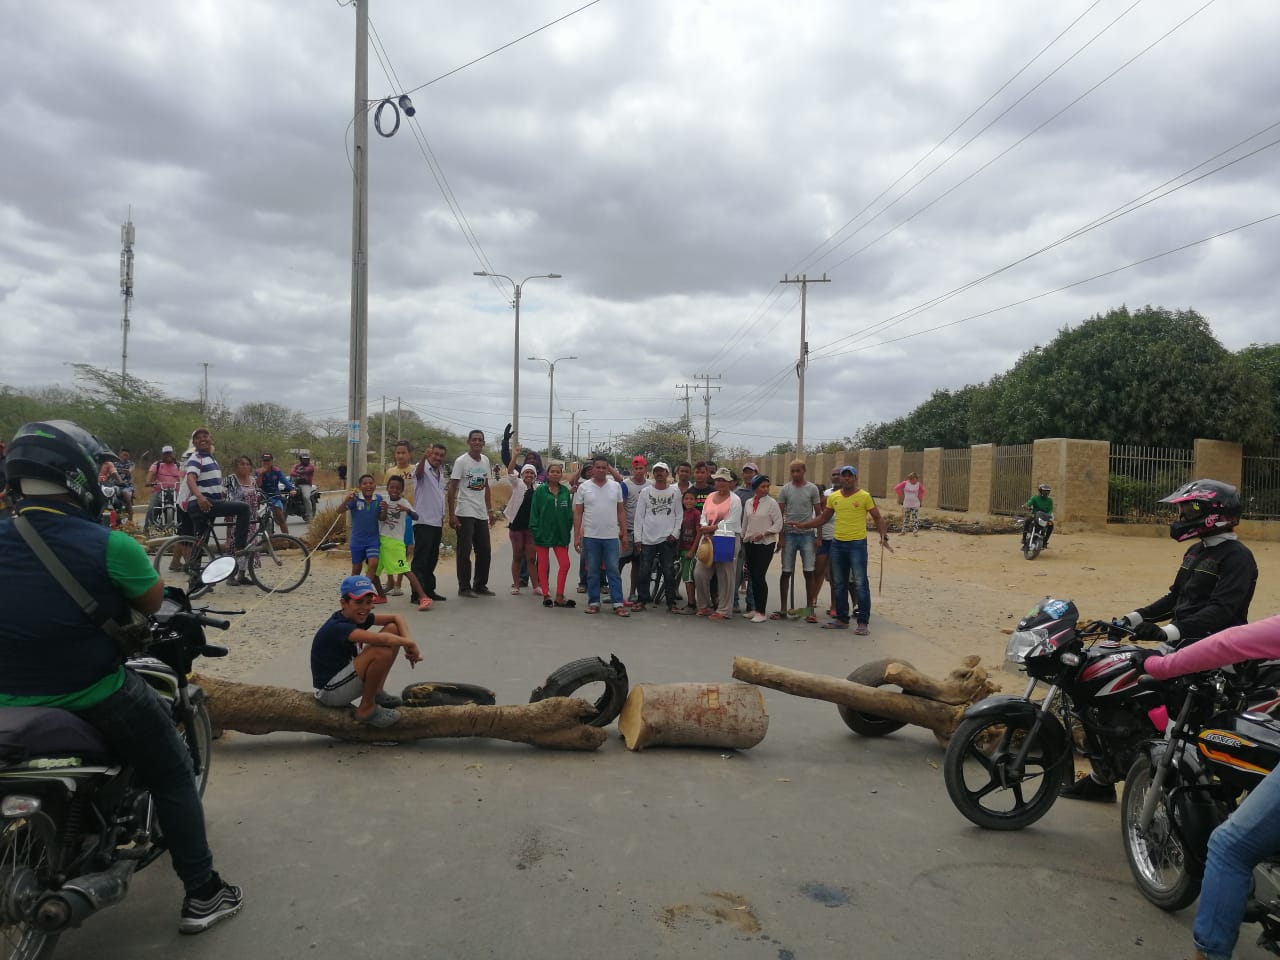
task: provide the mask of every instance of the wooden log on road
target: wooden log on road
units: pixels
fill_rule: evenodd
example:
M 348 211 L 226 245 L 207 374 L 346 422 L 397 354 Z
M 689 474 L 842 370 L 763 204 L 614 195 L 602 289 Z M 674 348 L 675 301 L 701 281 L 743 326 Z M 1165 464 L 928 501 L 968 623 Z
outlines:
M 204 690 L 213 727 L 257 735 L 286 731 L 311 733 L 352 741 L 402 742 L 428 738 L 486 737 L 556 749 L 595 750 L 607 739 L 606 730 L 583 723 L 582 718 L 595 715 L 595 707 L 581 698 L 551 698 L 536 703 L 505 706 L 478 706 L 400 707 L 401 719 L 391 727 L 380 729 L 355 722 L 353 709 L 335 709 L 318 704 L 312 693 L 279 687 L 239 683 L 210 677 L 195 678 Z
M 952 671 L 944 680 L 940 681 L 919 672 L 909 665 L 892 663 L 886 667 L 884 674 L 885 683 L 896 685 L 913 695 L 952 705 L 968 705 L 999 691 L 1000 687 L 990 679 L 988 673 L 980 664 L 980 657 L 972 655 L 964 659 L 961 666 Z
M 848 706 L 863 712 L 928 728 L 942 738 L 949 738 L 962 718 L 966 705 L 953 705 L 918 696 L 875 688 L 835 677 L 804 672 L 745 657 L 734 657 L 732 675 L 736 679 L 794 695 Z
M 759 687 L 746 684 L 698 683 L 687 682 L 661 685 L 638 684 L 631 690 L 618 721 L 618 727 L 629 750 L 637 751 L 657 745 L 713 747 L 725 749 L 747 749 L 759 743 L 768 731 L 768 716 Z

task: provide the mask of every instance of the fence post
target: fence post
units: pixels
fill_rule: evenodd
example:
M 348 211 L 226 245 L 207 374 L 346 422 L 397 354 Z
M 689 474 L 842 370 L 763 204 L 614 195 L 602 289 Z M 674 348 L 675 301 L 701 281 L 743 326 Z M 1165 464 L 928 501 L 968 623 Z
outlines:
M 1106 441 L 1052 438 L 1034 440 L 1033 449 L 1032 489 L 1028 491 L 1028 498 L 1039 483 L 1050 483 L 1055 504 L 1055 514 L 1060 530 L 1065 524 L 1075 528 L 1102 528 L 1106 524 L 1110 444 Z
M 1197 438 L 1193 444 L 1193 478 L 1209 478 L 1231 484 L 1239 488 L 1241 483 L 1243 462 L 1243 449 L 1240 443 L 1202 439 Z
M 925 501 L 926 505 L 936 508 L 939 501 L 941 485 L 941 472 L 942 452 L 943 448 L 939 447 L 924 448 L 922 459 L 921 481 L 925 488 Z
M 884 496 L 888 496 L 889 492 L 900 480 L 904 479 L 902 464 L 904 450 L 904 446 L 891 446 L 888 448 Z
M 991 513 L 995 446 L 989 443 L 970 446 L 969 498 L 969 512 L 987 516 Z

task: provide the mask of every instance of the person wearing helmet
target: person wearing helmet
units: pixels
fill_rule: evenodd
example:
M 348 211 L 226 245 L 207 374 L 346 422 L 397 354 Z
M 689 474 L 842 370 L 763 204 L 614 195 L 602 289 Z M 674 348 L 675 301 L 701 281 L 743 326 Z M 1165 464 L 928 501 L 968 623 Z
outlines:
M 1024 521 L 1022 533 L 1022 544 L 1025 550 L 1036 512 L 1042 512 L 1050 517 L 1042 549 L 1047 549 L 1053 530 L 1054 502 L 1050 496 L 1051 488 L 1048 483 L 1041 483 L 1038 487 L 1037 494 L 1028 499 L 1024 505 L 1032 511 L 1031 516 Z
M 118 643 L 72 599 L 36 556 L 12 521 L 0 525 L 0 604 L 6 613 L 0 620 L 0 706 L 46 706 L 70 710 L 98 729 L 114 753 L 134 768 L 140 782 L 150 791 L 175 870 L 186 889 L 179 930 L 195 934 L 238 912 L 244 899 L 240 888 L 224 881 L 215 870 L 206 837 L 203 812 L 187 749 L 163 703 L 135 672 L 124 669 Z M 141 546 L 123 532 L 106 530 L 98 521 L 104 500 L 96 478 L 101 464 L 114 454 L 94 436 L 72 421 L 30 422 L 17 430 L 7 458 L 8 479 L 18 498 L 18 510 L 98 605 L 106 619 L 125 621 L 131 608 L 149 616 L 160 607 L 164 587 Z
M 1246 623 L 1258 576 L 1256 560 L 1234 531 L 1241 517 L 1241 502 L 1236 487 L 1213 479 L 1199 479 L 1182 486 L 1159 502 L 1174 505 L 1179 513 L 1170 525 L 1170 536 L 1177 542 L 1192 541 L 1183 557 L 1175 579 L 1166 595 L 1120 619 L 1132 628 L 1136 640 L 1165 643 L 1179 649 L 1225 629 Z M 1095 772 L 1062 789 L 1062 797 L 1108 802 L 1115 802 L 1114 780 Z M 1158 621 L 1170 621 L 1162 626 Z
M 314 483 L 314 467 L 309 450 L 303 449 L 298 452 L 298 462 L 292 467 L 290 477 L 301 493 L 303 517 L 304 522 L 311 522 L 313 509 L 311 500 Z

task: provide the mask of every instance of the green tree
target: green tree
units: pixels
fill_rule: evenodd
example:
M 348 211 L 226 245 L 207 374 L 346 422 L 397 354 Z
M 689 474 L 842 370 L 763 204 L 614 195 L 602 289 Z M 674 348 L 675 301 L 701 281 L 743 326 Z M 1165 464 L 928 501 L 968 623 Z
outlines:
M 648 420 L 641 427 L 619 438 L 615 445 L 617 454 L 629 458 L 637 454 L 643 454 L 650 462 L 665 461 L 674 469 L 676 464 L 685 460 L 686 456 L 689 423 L 685 417 L 670 421 Z M 701 446 L 695 443 L 694 448 L 695 459 L 700 456 Z M 604 445 L 596 444 L 600 449 L 592 452 L 613 452 L 604 449 Z

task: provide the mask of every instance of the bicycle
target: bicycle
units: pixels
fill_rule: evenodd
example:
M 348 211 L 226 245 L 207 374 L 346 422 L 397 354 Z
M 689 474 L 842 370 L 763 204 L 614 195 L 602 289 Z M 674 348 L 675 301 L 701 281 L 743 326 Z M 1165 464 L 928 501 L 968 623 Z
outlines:
M 246 571 L 255 585 L 267 593 L 288 593 L 299 587 L 309 575 L 311 562 L 310 553 L 303 541 L 291 535 L 276 533 L 271 500 L 264 498 L 251 522 L 256 528 L 242 551 L 227 551 L 214 533 L 219 524 L 197 515 L 194 519 L 200 528 L 196 536 L 175 536 L 165 542 L 156 552 L 153 565 L 166 584 L 187 589 L 199 583 L 202 570 L 219 556 L 234 555 L 247 558 Z
M 159 490 L 160 496 L 159 504 L 154 508 L 149 508 L 144 523 L 144 534 L 162 537 L 171 537 L 177 535 L 176 488 L 169 486 L 164 486 Z

